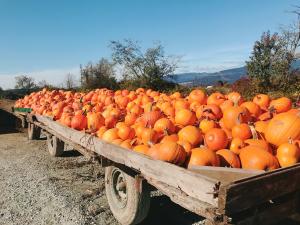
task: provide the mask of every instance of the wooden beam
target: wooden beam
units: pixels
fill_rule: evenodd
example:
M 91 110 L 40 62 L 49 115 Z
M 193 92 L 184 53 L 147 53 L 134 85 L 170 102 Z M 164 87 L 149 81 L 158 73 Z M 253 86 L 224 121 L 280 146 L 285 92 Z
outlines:
M 187 195 L 212 205 L 213 206 L 217 206 L 217 198 L 213 195 L 219 186 L 219 181 L 193 172 L 172 164 L 161 161 L 151 159 L 151 158 L 133 151 L 128 150 L 116 145 L 102 141 L 98 138 L 88 134 L 68 128 L 46 117 L 36 115 L 37 120 L 50 128 L 67 139 L 83 147 L 107 158 L 115 162 L 125 165 L 138 171 L 147 179 L 157 180 L 182 191 Z
M 219 206 L 220 212 L 229 215 L 248 209 L 256 205 L 259 205 L 263 203 L 287 194 L 295 192 L 300 190 L 300 163 L 293 166 L 272 171 L 257 175 L 253 177 L 239 180 L 227 185 L 221 185 L 219 195 Z
M 192 166 L 187 169 L 196 172 L 202 175 L 214 178 L 214 179 L 218 180 L 223 184 L 227 184 L 247 177 L 251 177 L 260 174 L 265 173 L 265 171 L 263 170 L 249 170 L 237 168 L 220 167 L 202 166 Z

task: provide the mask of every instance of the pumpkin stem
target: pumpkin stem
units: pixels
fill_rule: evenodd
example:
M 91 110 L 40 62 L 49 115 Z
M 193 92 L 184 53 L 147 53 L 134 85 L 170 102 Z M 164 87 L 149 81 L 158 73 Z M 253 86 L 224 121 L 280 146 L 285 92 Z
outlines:
M 294 144 L 294 142 L 292 138 L 290 136 L 288 139 L 288 143 L 290 144 Z
M 234 107 L 240 106 L 238 104 L 240 100 L 241 97 L 240 96 L 235 100 L 233 101 Z M 232 101 L 232 100 L 231 99 L 231 101 Z
M 254 126 L 249 124 L 249 127 L 252 134 L 253 139 L 257 140 L 258 139 L 258 135 L 257 131 L 256 131 Z

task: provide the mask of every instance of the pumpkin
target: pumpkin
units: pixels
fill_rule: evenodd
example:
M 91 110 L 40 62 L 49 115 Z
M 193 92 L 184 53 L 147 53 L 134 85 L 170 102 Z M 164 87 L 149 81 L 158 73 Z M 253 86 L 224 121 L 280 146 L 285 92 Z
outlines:
M 99 130 L 99 128 L 103 126 L 105 124 L 105 120 L 101 113 L 99 112 L 95 113 L 89 113 L 87 116 L 87 126 L 89 130 L 93 132 Z
M 203 142 L 203 137 L 201 133 L 200 129 L 194 126 L 189 125 L 181 129 L 178 133 L 178 137 L 179 141 L 186 141 L 190 143 L 194 147 L 198 145 Z
M 259 94 L 257 95 L 253 98 L 253 102 L 259 106 L 260 106 L 260 108 L 264 109 L 264 110 L 268 108 L 270 103 L 270 99 L 268 95 L 263 94 Z
M 164 161 L 172 163 L 179 165 L 181 165 L 185 162 L 187 154 L 183 147 L 175 142 L 169 141 L 165 141 L 165 142 L 158 144 L 149 149 L 149 156 L 155 159 Z
M 260 148 L 264 150 L 269 152 L 269 153 L 273 154 L 272 148 L 270 146 L 265 140 L 257 139 L 248 139 L 244 141 L 245 145 L 248 146 L 248 145 L 251 146 L 255 146 Z
M 238 124 L 245 123 L 249 122 L 250 116 L 249 111 L 244 107 L 238 106 L 234 105 L 236 106 L 229 107 L 225 110 L 223 116 L 224 127 L 230 130 L 236 125 Z
M 231 151 L 236 154 L 239 155 L 241 150 L 241 149 L 245 147 L 245 144 L 243 140 L 239 138 L 233 138 L 230 144 L 230 149 L 229 147 L 230 151 Z
M 250 114 L 250 115 L 253 119 L 257 119 L 260 115 L 261 114 L 261 110 L 260 106 L 255 103 L 251 101 L 248 101 L 243 103 L 242 102 L 241 107 L 243 107 L 247 108 Z
M 205 104 L 206 102 L 206 94 L 201 90 L 198 89 L 191 91 L 188 97 L 188 101 L 191 103 L 193 102 L 197 102 L 201 104 Z
M 286 167 L 291 166 L 299 162 L 300 156 L 300 150 L 298 146 L 291 141 L 287 142 L 289 143 L 284 143 L 280 145 L 277 149 L 277 153 L 276 156 L 281 167 Z
M 202 118 L 206 118 L 216 120 L 222 118 L 223 114 L 222 111 L 218 105 L 212 104 L 210 105 L 204 105 L 200 107 L 196 110 L 196 115 L 198 119 Z
M 170 135 L 164 136 L 160 142 L 161 143 L 165 142 L 166 141 L 170 141 L 177 142 L 178 140 L 178 135 L 176 134 L 172 134 Z
M 214 92 L 216 93 L 212 93 L 207 99 L 207 104 L 213 104 L 218 105 L 218 106 L 222 104 L 226 99 L 224 95 L 218 92 Z
M 102 138 L 104 140 L 108 142 L 111 142 L 116 139 L 119 139 L 118 133 L 118 129 L 116 128 L 113 128 L 109 129 L 103 133 Z
M 154 130 L 151 128 L 144 128 L 142 133 L 141 136 L 142 143 L 145 145 L 152 145 L 158 142 L 159 138 L 159 134 Z
M 279 164 L 278 161 L 275 156 L 274 156 L 270 153 L 256 146 L 251 146 L 251 145 L 241 149 L 239 156 L 241 161 L 242 168 L 245 169 L 266 170 L 266 171 L 273 170 L 279 168 Z
M 199 125 L 199 127 L 204 134 L 208 132 L 209 130 L 213 128 L 217 128 L 218 126 L 218 124 L 213 120 L 208 119 L 205 119 L 201 120 L 201 121 Z
M 118 132 L 117 133 L 119 137 L 123 140 L 129 139 L 133 139 L 135 137 L 135 133 L 134 129 L 128 126 L 124 125 L 122 125 L 122 126 L 118 128 Z
M 79 130 L 83 130 L 87 128 L 87 117 L 84 115 L 82 114 L 78 114 L 74 116 L 71 121 L 71 127 L 74 129 Z
M 200 147 L 202 148 L 195 148 L 191 150 L 191 155 L 188 164 L 188 168 L 190 168 L 193 166 L 220 166 L 220 163 L 219 158 L 214 151 L 211 150 L 205 147 Z
M 173 122 L 166 118 L 162 118 L 158 120 L 157 120 L 155 124 L 154 125 L 154 130 L 157 132 L 163 133 L 166 132 L 169 134 L 171 134 L 175 132 L 175 127 L 173 123 Z
M 100 127 L 100 128 L 96 133 L 97 137 L 102 138 L 103 135 L 106 130 L 107 132 L 107 128 L 104 126 Z
M 236 125 L 232 128 L 232 137 L 235 138 L 239 138 L 243 140 L 244 140 L 248 139 L 252 137 L 252 133 L 250 128 L 248 124 L 244 123 Z
M 146 145 L 140 144 L 142 145 L 138 145 L 134 147 L 133 146 L 133 151 L 143 154 L 147 155 L 149 150 L 149 147 Z
M 134 124 L 137 119 L 138 115 L 137 117 L 137 114 L 133 113 L 129 113 L 125 116 L 124 121 L 127 126 L 130 126 Z
M 175 123 L 183 126 L 194 125 L 196 121 L 196 117 L 194 113 L 191 111 L 187 109 L 181 109 L 175 113 Z
M 243 103 L 244 101 L 244 100 L 240 93 L 236 92 L 229 92 L 231 93 L 227 94 L 227 99 L 230 100 L 235 103 L 239 105 Z
M 141 117 L 141 121 L 144 125 L 144 126 L 153 128 L 155 123 L 156 123 L 156 121 L 162 117 L 162 113 L 160 111 L 154 110 L 156 111 L 152 111 L 144 113 Z
M 282 113 L 278 114 L 272 119 L 270 121 L 266 129 L 265 133 L 265 137 L 268 142 L 276 146 L 278 146 L 289 141 L 289 139 L 296 140 L 300 138 L 300 115 L 286 112 L 287 113 Z
M 219 128 L 215 128 L 211 129 L 205 134 L 204 139 L 205 145 L 210 149 L 215 151 L 217 150 L 226 148 L 228 144 L 228 139 L 226 134 L 225 131 Z
M 123 141 L 122 142 L 120 145 L 122 147 L 128 149 L 132 149 L 133 147 L 131 143 L 132 140 L 128 139 Z
M 273 108 L 274 108 L 277 113 L 281 113 L 286 112 L 290 110 L 292 106 L 292 102 L 289 98 L 283 97 L 276 99 L 271 101 L 270 106 L 268 107 Z
M 236 154 L 231 151 L 227 149 L 222 149 L 220 150 L 219 150 L 215 153 L 219 156 L 220 160 L 220 165 L 224 167 L 240 168 L 241 167 L 239 158 Z
M 185 140 L 178 140 L 177 143 L 183 147 L 185 151 L 189 154 L 191 152 L 192 146 L 193 145 L 189 144 L 191 143 Z

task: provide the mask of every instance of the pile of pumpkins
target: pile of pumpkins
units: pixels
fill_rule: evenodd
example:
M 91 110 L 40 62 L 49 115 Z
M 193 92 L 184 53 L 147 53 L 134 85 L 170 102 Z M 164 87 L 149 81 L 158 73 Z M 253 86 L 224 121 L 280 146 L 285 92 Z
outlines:
M 170 94 L 161 93 L 150 89 L 139 88 L 135 91 L 123 90 L 112 91 L 104 88 L 91 91 L 87 93 L 58 90 L 49 91 L 45 89 L 35 92 L 16 101 L 15 107 L 32 108 L 32 113 L 51 117 L 62 124 L 77 130 L 93 134 L 103 140 L 122 147 L 148 156 L 157 160 L 161 160 L 184 167 L 201 166 L 219 166 L 248 169 L 271 170 L 296 164 L 300 158 L 300 110 L 292 108 L 292 101 L 286 97 L 272 99 L 266 94 L 257 94 L 252 101 L 245 101 L 239 93 L 232 92 L 225 95 L 218 92 L 207 95 L 204 91 L 197 89 L 190 92 L 187 97 L 178 92 Z

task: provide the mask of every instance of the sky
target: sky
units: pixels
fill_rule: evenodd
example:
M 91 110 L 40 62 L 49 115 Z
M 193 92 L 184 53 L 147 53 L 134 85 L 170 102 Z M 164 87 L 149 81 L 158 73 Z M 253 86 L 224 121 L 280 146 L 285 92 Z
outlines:
M 115 40 L 132 39 L 138 41 L 144 50 L 152 45 L 159 40 L 164 45 L 166 54 L 180 56 L 181 61 L 176 72 L 212 72 L 242 66 L 250 55 L 254 42 L 260 38 L 263 31 L 277 32 L 281 26 L 291 24 L 296 16 L 288 12 L 292 10 L 294 5 L 300 5 L 300 1 L 292 0 L 154 0 L 88 0 L 84 1 L 76 0 L 0 0 L 0 87 L 5 89 L 14 87 L 16 75 L 26 74 L 35 78 L 36 82 L 44 80 L 57 85 L 63 83 L 67 72 L 79 77 L 79 64 L 85 65 L 89 62 L 96 62 L 102 57 L 111 58 L 110 41 Z

